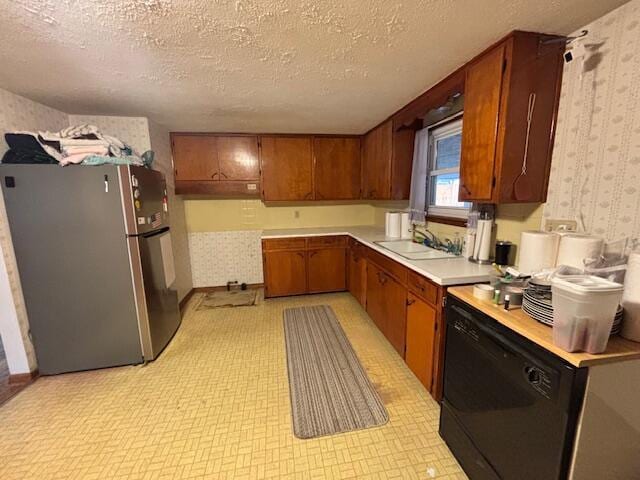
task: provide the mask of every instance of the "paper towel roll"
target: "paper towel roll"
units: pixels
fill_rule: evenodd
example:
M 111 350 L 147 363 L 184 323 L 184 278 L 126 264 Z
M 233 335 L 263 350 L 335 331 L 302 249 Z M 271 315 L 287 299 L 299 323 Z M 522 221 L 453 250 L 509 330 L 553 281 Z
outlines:
M 403 212 L 400 214 L 401 220 L 401 239 L 412 239 L 412 233 L 411 224 L 408 212 Z
M 554 267 L 557 255 L 559 237 L 556 233 L 537 231 L 522 231 L 519 252 L 519 264 L 518 269 L 521 273 L 529 275 L 542 269 Z
M 636 252 L 632 252 L 629 257 L 627 269 L 625 277 L 624 288 L 622 299 L 622 305 L 624 309 L 624 318 L 621 332 L 621 336 L 633 341 L 640 342 L 640 253 Z
M 478 220 L 478 235 L 476 239 L 476 243 L 479 243 L 478 255 L 477 258 L 482 261 L 485 261 L 489 259 L 491 251 L 491 246 L 492 232 L 493 220 Z
M 388 221 L 387 226 L 387 237 L 398 238 L 401 236 L 401 217 L 399 212 L 390 212 L 387 218 Z
M 599 257 L 602 252 L 603 244 L 603 239 L 598 237 L 586 235 L 574 234 L 561 235 L 559 243 L 556 265 L 566 265 L 581 269 L 584 269 L 584 259 L 589 258 L 594 258 Z

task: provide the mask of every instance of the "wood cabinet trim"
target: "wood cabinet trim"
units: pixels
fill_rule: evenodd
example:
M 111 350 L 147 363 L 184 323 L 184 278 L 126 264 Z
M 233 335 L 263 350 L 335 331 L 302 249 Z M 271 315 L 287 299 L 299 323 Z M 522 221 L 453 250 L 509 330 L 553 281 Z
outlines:
M 367 252 L 367 260 L 377 265 L 382 270 L 397 281 L 403 286 L 407 286 L 408 273 L 408 269 L 399 263 L 378 252 L 369 248 Z
M 438 306 L 438 295 L 440 286 L 411 270 L 408 273 L 408 287 L 414 294 L 433 306 Z
M 262 247 L 264 251 L 296 250 L 307 250 L 307 241 L 306 237 L 291 237 L 289 238 L 282 238 L 266 239 L 262 239 Z

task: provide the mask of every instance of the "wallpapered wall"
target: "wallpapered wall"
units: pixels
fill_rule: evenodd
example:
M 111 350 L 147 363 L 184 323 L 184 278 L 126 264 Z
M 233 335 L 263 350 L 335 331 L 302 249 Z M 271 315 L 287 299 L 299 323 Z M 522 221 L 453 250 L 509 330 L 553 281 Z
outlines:
M 9 229 L 3 197 L 0 193 L 0 249 L 2 254 L 0 258 L 0 330 L 10 372 L 16 374 L 29 372 L 36 368 L 36 359 L 34 350 L 28 336 L 29 327 L 26 309 L 19 279 L 19 275 Z M 56 131 L 68 126 L 68 116 L 64 113 L 0 89 L 0 156 L 8 149 L 4 140 L 4 132 L 18 130 L 49 130 Z
M 192 280 L 191 265 L 187 232 L 184 202 L 182 197 L 174 195 L 174 181 L 172 157 L 169 132 L 165 127 L 148 120 L 148 130 L 151 148 L 155 153 L 155 168 L 163 172 L 167 181 L 169 202 L 171 229 L 171 234 L 175 265 L 176 273 L 176 285 L 179 299 L 183 299 L 192 288 L 193 284 Z
M 555 145 L 553 156 L 548 200 L 543 213 L 545 218 L 582 219 L 586 230 L 611 240 L 640 235 L 640 0 L 634 0 L 584 27 L 590 32 L 583 42 L 587 48 L 584 63 L 577 59 L 565 65 Z

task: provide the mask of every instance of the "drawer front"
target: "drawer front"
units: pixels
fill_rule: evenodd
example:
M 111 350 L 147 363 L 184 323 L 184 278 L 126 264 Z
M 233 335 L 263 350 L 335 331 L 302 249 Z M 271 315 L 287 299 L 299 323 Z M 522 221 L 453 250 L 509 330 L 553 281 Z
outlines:
M 309 248 L 328 247 L 347 247 L 347 236 L 319 236 L 317 237 L 309 237 L 307 240 L 307 244 Z
M 306 249 L 306 238 L 302 237 L 294 237 L 292 238 L 262 239 L 262 247 L 264 251 L 290 250 L 299 249 Z
M 439 287 L 431 281 L 412 271 L 409 271 L 408 276 L 408 283 L 409 289 L 426 301 L 435 306 L 437 302 L 438 292 Z
M 407 269 L 403 265 L 379 253 L 372 249 L 368 249 L 367 255 L 368 259 L 374 262 L 381 267 L 398 280 L 405 286 L 407 282 Z

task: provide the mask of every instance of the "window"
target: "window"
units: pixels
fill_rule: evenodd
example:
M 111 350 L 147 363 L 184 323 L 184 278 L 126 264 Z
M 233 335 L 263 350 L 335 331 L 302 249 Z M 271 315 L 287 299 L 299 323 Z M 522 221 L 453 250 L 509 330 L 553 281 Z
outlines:
M 458 193 L 460 181 L 460 160 L 462 129 L 462 118 L 457 119 L 434 127 L 431 131 L 429 143 L 429 157 L 430 161 L 429 170 L 429 215 L 462 218 L 466 218 L 472 204 L 458 201 Z

